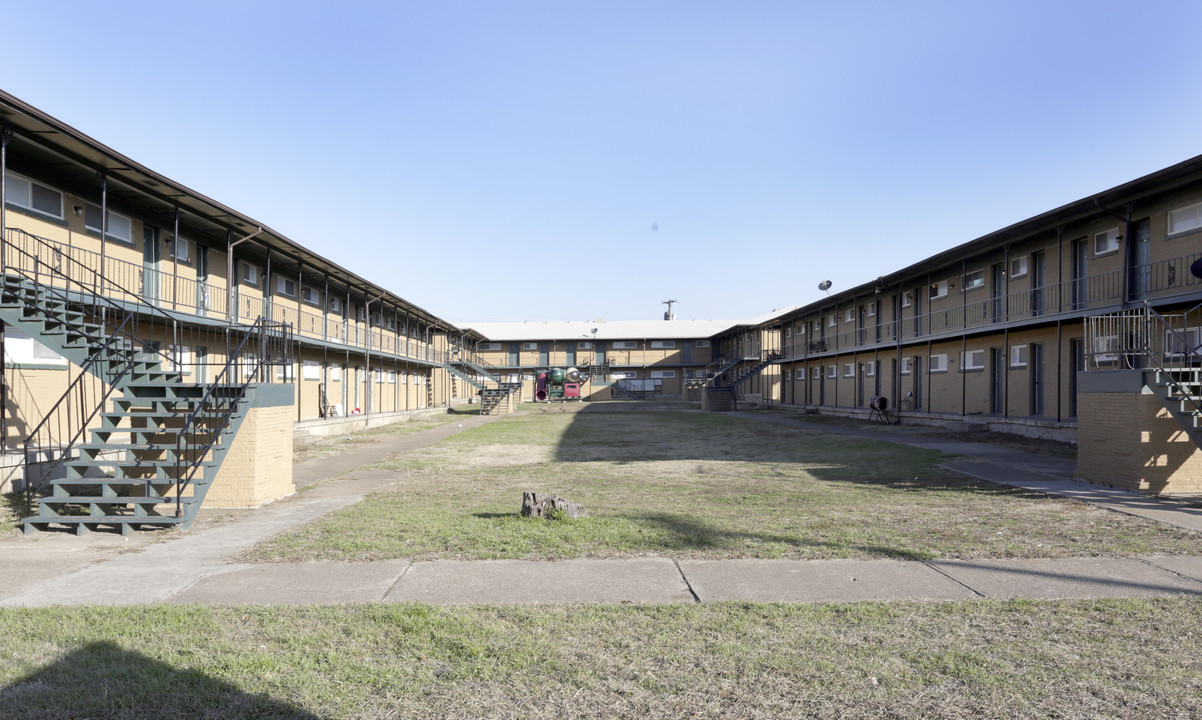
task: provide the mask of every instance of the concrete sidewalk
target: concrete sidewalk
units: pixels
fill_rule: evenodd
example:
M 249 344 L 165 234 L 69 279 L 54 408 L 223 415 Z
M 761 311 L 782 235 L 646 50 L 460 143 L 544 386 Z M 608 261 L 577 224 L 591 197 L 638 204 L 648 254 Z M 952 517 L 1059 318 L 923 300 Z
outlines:
M 392 474 L 358 469 L 390 455 L 424 446 L 492 419 L 473 417 L 431 430 L 359 448 L 296 466 L 293 477 L 303 492 L 247 516 L 160 542 L 146 542 L 135 551 L 111 556 L 129 540 L 98 533 L 85 537 L 49 534 L 0 542 L 0 606 L 127 605 L 154 602 L 217 604 L 314 604 L 415 601 L 436 604 L 640 603 L 687 603 L 738 600 L 773 602 L 1091 598 L 1202 596 L 1202 557 L 1165 556 L 1015 560 L 934 561 L 862 560 L 695 560 L 652 557 L 618 560 L 517 561 L 331 562 L 232 564 L 227 561 L 236 553 L 289 528 L 354 503 L 373 490 L 396 480 Z M 1202 512 L 1182 505 L 1072 481 L 1072 461 L 980 443 L 944 440 L 925 432 L 885 432 L 744 413 L 736 415 L 813 430 L 911 444 L 957 454 L 946 466 L 990 481 L 1075 497 L 1104 507 L 1202 531 Z

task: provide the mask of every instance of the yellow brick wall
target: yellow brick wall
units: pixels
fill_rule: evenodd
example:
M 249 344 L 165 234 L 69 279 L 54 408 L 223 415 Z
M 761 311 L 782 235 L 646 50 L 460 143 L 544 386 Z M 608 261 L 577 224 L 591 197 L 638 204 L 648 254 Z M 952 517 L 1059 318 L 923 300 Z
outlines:
M 292 480 L 292 437 L 294 408 L 288 404 L 274 407 L 255 407 L 250 410 L 224 460 L 217 477 L 205 498 L 205 506 L 212 508 L 245 508 L 256 507 L 292 494 L 296 490 Z
M 1075 477 L 1086 481 L 1122 488 L 1166 495 L 1189 496 L 1202 494 L 1202 452 L 1154 395 L 1133 393 L 1082 393 L 1079 397 L 1078 461 Z

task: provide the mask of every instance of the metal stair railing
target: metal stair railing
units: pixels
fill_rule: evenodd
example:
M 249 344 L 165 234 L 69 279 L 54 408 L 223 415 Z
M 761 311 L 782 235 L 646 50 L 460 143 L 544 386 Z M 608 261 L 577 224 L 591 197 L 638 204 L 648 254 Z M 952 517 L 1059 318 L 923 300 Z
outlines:
M 133 368 L 134 360 L 133 352 L 124 345 L 122 333 L 130 319 L 129 315 L 85 363 L 66 391 L 28 434 L 23 444 L 25 498 L 27 512 L 32 515 L 35 511 L 38 496 L 70 454 L 70 450 L 88 429 L 92 421 L 107 404 L 109 398 Z M 35 483 L 32 466 L 40 464 L 40 476 Z
M 176 436 L 175 470 L 176 492 L 176 518 L 182 517 L 182 496 L 230 423 L 233 416 L 245 398 L 248 387 L 263 374 L 265 368 L 279 365 L 290 366 L 292 342 L 290 324 L 259 318 L 246 332 L 242 339 L 228 355 L 225 364 L 196 407 L 183 423 Z M 233 380 L 237 374 L 241 374 L 240 382 Z
M 1189 318 L 1197 315 L 1202 308 L 1200 303 L 1184 313 L 1171 315 L 1162 315 L 1146 306 L 1149 327 L 1143 338 L 1147 346 L 1146 359 L 1151 363 L 1158 376 L 1164 378 L 1173 392 L 1170 395 L 1182 403 L 1181 411 L 1202 418 L 1202 400 L 1197 393 L 1184 386 L 1177 377 L 1171 368 L 1162 363 L 1162 359 L 1175 355 L 1185 358 L 1187 363 L 1192 358 L 1198 358 L 1198 351 L 1202 345 L 1195 330 L 1194 337 L 1190 337 Z M 1152 344 L 1152 338 L 1157 336 L 1152 331 L 1153 325 L 1163 330 L 1164 346 L 1158 350 Z M 1171 322 L 1171 318 L 1181 318 L 1182 325 L 1179 329 Z M 1193 409 L 1187 411 L 1184 405 L 1187 400 Z M 1196 363 L 1186 367 L 1198 367 Z M 1195 430 L 1189 429 L 1191 436 Z

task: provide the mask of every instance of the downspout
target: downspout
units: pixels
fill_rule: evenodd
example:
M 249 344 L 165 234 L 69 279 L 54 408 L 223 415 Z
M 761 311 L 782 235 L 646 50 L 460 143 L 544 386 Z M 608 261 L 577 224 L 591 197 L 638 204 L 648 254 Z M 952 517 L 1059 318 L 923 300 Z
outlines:
M 231 241 L 232 235 L 227 230 L 227 320 L 231 325 L 237 320 L 237 309 L 234 297 L 234 291 L 236 284 L 234 272 L 233 248 L 242 243 L 253 238 L 263 232 L 260 226 L 255 232 L 236 241 Z

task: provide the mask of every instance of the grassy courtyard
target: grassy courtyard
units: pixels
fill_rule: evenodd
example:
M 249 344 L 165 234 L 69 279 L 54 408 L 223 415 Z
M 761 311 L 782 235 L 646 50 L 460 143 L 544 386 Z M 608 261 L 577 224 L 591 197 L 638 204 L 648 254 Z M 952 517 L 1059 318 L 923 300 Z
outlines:
M 653 554 L 684 558 L 893 558 L 904 559 L 1065 556 L 1193 553 L 1200 539 L 1193 533 L 1097 509 L 1084 503 L 994 486 L 937 467 L 943 456 L 938 452 L 713 414 L 690 412 L 582 413 L 517 415 L 465 432 L 426 449 L 397 456 L 377 466 L 396 473 L 396 483 L 352 507 L 291 531 L 242 555 L 242 561 L 429 559 L 626 557 Z M 591 516 L 580 521 L 551 523 L 521 518 L 518 513 L 523 490 L 555 493 L 584 504 Z

